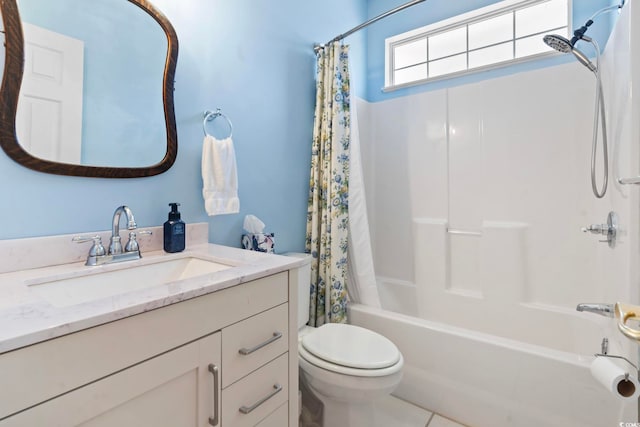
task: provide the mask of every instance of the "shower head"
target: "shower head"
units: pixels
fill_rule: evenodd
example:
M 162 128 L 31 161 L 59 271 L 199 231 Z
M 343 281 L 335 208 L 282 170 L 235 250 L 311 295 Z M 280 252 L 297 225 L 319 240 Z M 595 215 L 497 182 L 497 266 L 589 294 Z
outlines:
M 597 67 L 593 64 L 583 52 L 576 48 L 572 42 L 565 37 L 555 34 L 544 35 L 543 40 L 548 46 L 561 53 L 567 53 L 571 52 L 577 58 L 579 62 L 586 66 L 589 70 L 595 73 L 597 71 Z M 583 35 L 581 39 L 589 42 L 593 41 L 588 37 Z
M 599 55 L 597 43 L 585 34 L 588 29 L 594 22 L 595 18 L 604 13 L 622 9 L 625 4 L 625 0 L 620 0 L 619 4 L 613 6 L 609 6 L 599 10 L 592 16 L 587 21 L 583 26 L 574 31 L 573 36 L 570 40 L 562 36 L 555 34 L 544 35 L 543 39 L 544 43 L 555 50 L 564 53 L 572 52 L 577 59 L 591 71 L 597 74 L 597 66 L 592 63 L 585 54 L 575 47 L 576 43 L 581 40 L 591 43 L 597 51 L 596 54 Z
M 543 39 L 544 43 L 555 50 L 562 53 L 569 53 L 573 48 L 572 43 L 566 38 L 562 36 L 555 34 L 544 35 Z

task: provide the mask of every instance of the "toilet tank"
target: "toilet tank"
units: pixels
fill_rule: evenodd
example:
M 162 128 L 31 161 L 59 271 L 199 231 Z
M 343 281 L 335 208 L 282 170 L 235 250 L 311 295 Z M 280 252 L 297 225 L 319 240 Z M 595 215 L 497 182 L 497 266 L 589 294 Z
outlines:
M 298 330 L 305 326 L 309 319 L 310 282 L 311 270 L 311 255 L 304 253 L 286 253 L 282 255 L 305 259 L 309 261 L 304 265 L 295 270 L 292 274 L 297 274 L 298 290 Z

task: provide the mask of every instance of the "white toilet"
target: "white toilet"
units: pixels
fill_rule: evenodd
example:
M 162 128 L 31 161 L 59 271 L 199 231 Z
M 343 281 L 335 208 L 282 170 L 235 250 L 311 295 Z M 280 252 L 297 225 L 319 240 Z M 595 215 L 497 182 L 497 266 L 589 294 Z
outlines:
M 403 357 L 397 347 L 385 337 L 377 333 L 361 327 L 345 324 L 326 324 L 317 328 L 306 326 L 309 316 L 309 289 L 310 265 L 299 270 L 300 278 L 298 318 L 298 340 L 300 381 L 302 394 L 311 392 L 317 401 L 322 403 L 322 424 L 307 424 L 322 427 L 375 427 L 374 412 L 375 401 L 393 392 L 402 378 Z M 303 396 L 303 402 L 309 401 L 309 396 Z M 309 256 L 307 255 L 289 254 L 293 256 Z

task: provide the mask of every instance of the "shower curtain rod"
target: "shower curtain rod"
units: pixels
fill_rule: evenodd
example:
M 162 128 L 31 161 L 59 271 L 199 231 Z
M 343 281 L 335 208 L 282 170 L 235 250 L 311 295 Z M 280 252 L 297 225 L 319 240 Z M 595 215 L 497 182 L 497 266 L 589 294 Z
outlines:
M 346 32 L 335 37 L 325 44 L 327 45 L 333 42 L 341 40 L 354 33 L 380 20 L 396 13 L 410 7 L 423 2 L 427 0 L 413 0 L 377 16 L 357 26 Z M 316 51 L 326 45 L 315 45 L 313 49 Z

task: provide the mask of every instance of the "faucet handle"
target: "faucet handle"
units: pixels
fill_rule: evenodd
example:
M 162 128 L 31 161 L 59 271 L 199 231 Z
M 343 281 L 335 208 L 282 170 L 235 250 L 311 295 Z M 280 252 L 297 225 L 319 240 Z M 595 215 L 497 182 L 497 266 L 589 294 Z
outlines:
M 136 232 L 132 231 L 129 234 L 129 239 L 126 245 L 125 246 L 125 252 L 134 252 L 139 251 L 139 245 L 136 239 Z
M 93 241 L 93 244 L 89 251 L 89 256 L 103 256 L 107 253 L 102 243 L 102 238 L 98 235 L 93 236 L 76 236 L 72 238 L 72 241 L 78 243 L 83 243 Z
M 605 224 L 592 224 L 584 228 L 582 226 L 581 231 L 585 233 L 587 232 L 591 232 L 593 234 L 604 234 L 606 235 L 608 231 L 608 226 Z
M 618 230 L 618 216 L 615 212 L 611 211 L 608 215 L 606 224 L 592 224 L 580 229 L 585 233 L 589 232 L 593 234 L 606 236 L 606 240 L 600 240 L 600 242 L 607 242 L 610 248 L 614 248 L 616 243 L 617 236 Z
M 135 231 L 131 231 L 129 234 L 129 239 L 126 245 L 125 246 L 125 252 L 134 252 L 139 251 L 139 245 L 137 241 L 137 234 L 144 235 L 149 235 L 153 234 L 151 230 L 143 230 L 136 233 Z

